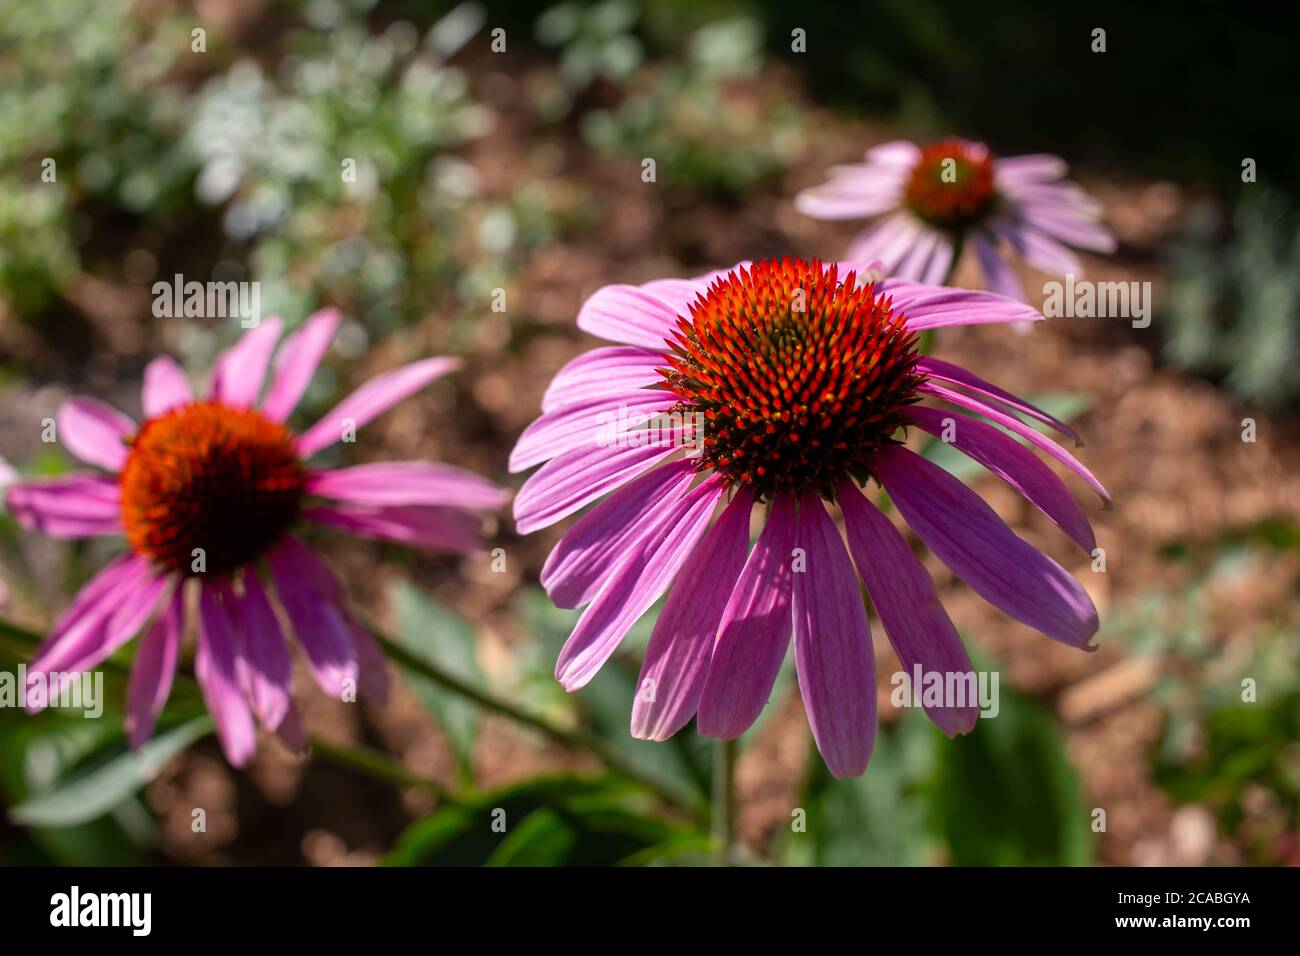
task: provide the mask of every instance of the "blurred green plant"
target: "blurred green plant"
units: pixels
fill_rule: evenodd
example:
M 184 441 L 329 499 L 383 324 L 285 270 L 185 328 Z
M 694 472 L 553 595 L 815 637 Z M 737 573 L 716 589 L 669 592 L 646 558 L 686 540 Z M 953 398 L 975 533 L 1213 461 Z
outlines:
M 1290 521 L 1270 521 L 1199 549 L 1181 545 L 1166 550 L 1171 558 L 1202 567 L 1182 589 L 1153 589 L 1109 615 L 1108 632 L 1128 642 L 1136 653 L 1163 656 L 1162 675 L 1151 696 L 1165 714 L 1165 726 L 1152 758 L 1155 781 L 1178 803 L 1203 803 L 1215 812 L 1221 831 L 1245 851 L 1251 864 L 1273 864 L 1300 857 L 1300 850 L 1284 846 L 1300 825 L 1300 639 L 1295 616 L 1300 587 L 1294 557 L 1300 550 L 1300 528 Z M 1248 596 L 1261 581 L 1272 579 L 1285 567 L 1291 567 L 1290 594 L 1263 607 Z M 1247 615 L 1237 609 L 1244 600 L 1253 607 Z
M 1265 186 L 1247 187 L 1233 214 L 1228 236 L 1213 205 L 1199 207 L 1172 258 L 1166 353 L 1177 366 L 1223 377 L 1227 386 L 1241 399 L 1276 405 L 1300 398 L 1300 240 L 1300 213 L 1281 192 Z
M 567 86 L 574 91 L 582 91 L 599 78 L 617 84 L 627 79 L 642 63 L 644 56 L 642 44 L 632 31 L 640 14 L 633 0 L 607 0 L 588 6 L 571 0 L 548 9 L 537 20 L 534 33 L 540 43 L 559 50 L 559 72 Z
M 601 151 L 655 161 L 657 180 L 703 194 L 735 197 L 788 168 L 803 150 L 804 130 L 797 104 L 781 90 L 751 81 L 763 63 L 761 25 L 751 18 L 739 17 L 709 23 L 690 34 L 684 59 L 648 68 L 629 78 L 627 95 L 616 108 L 594 110 L 583 117 L 582 128 L 587 141 Z

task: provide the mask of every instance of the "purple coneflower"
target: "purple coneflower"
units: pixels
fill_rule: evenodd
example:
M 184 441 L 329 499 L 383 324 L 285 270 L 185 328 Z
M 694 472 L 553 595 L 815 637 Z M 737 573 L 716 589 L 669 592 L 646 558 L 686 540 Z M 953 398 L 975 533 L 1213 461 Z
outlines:
M 267 396 L 258 401 L 282 323 L 268 318 L 217 359 L 208 396 L 196 400 L 180 367 L 168 357 L 156 357 L 144 371 L 142 425 L 102 402 L 78 396 L 64 403 L 56 419 L 58 438 L 73 455 L 112 474 L 82 473 L 12 486 L 7 506 L 22 525 L 62 539 L 124 534 L 128 548 L 84 587 L 33 657 L 28 679 L 89 671 L 146 627 L 130 678 L 125 720 L 132 747 L 147 741 L 170 691 L 187 617 L 186 583 L 193 580 L 197 606 L 196 676 L 229 762 L 241 766 L 255 751 L 254 719 L 296 746 L 303 736 L 291 699 L 291 662 L 272 596 L 277 597 L 320 686 L 330 695 L 345 696 L 354 688 L 382 698 L 387 679 L 380 649 L 347 612 L 340 585 L 319 558 L 291 532 L 301 520 L 370 538 L 462 553 L 480 548 L 478 510 L 500 507 L 503 493 L 479 476 L 451 466 L 415 461 L 366 464 L 336 469 L 314 470 L 307 460 L 457 366 L 453 358 L 430 358 L 389 371 L 363 385 L 300 435 L 284 424 L 308 386 L 338 327 L 336 311 L 317 313 L 282 344 Z
M 1021 437 L 1079 475 L 1105 499 L 1105 489 L 1066 449 L 1021 420 L 1033 418 L 1075 438 L 1069 427 L 1028 403 L 950 363 L 918 354 L 917 332 L 947 325 L 1033 321 L 1042 317 L 1023 304 L 989 293 L 936 288 L 896 279 L 862 284 L 845 267 L 790 260 L 754 263 L 692 279 L 602 287 L 581 307 L 578 326 L 618 345 L 591 350 L 563 367 L 544 395 L 542 416 L 525 430 L 510 458 L 512 471 L 544 463 L 517 494 L 513 511 L 522 534 L 547 526 L 610 494 L 566 532 L 543 566 L 542 583 L 557 606 L 585 609 L 557 660 L 556 677 L 571 692 L 590 681 L 638 618 L 668 592 L 646 652 L 630 723 L 634 736 L 663 741 L 696 717 L 699 732 L 727 740 L 749 729 L 768 700 L 793 633 L 798 681 L 817 747 L 836 777 L 863 772 L 875 738 L 876 680 L 860 579 L 906 672 L 968 673 L 971 663 L 927 573 L 896 528 L 859 489 L 874 478 L 922 541 L 967 584 L 1010 616 L 1066 644 L 1087 648 L 1099 622 L 1089 595 L 1060 565 L 1022 540 L 966 485 L 900 442 L 898 430 L 912 426 L 940 436 L 1008 482 L 1088 553 L 1096 546 L 1089 522 L 1061 479 L 1013 436 Z M 934 706 L 928 714 L 949 736 L 972 729 L 977 708 Z M 750 547 L 751 511 L 762 504 L 763 529 Z M 684 454 L 695 416 L 703 420 L 703 439 Z M 838 505 L 847 533 L 847 549 L 826 505 Z M 923 398 L 944 401 L 963 412 L 920 406 Z M 630 426 L 612 441 L 611 421 Z
M 1062 180 L 1068 168 L 1061 158 L 1044 153 L 995 159 L 984 144 L 953 138 L 923 147 L 900 139 L 867 150 L 864 163 L 836 168 L 829 182 L 800 193 L 794 204 L 801 212 L 819 219 L 874 219 L 874 223 L 854 241 L 844 258 L 855 263 L 879 261 L 888 275 L 933 284 L 944 283 L 965 243 L 973 249 L 991 291 L 1023 300 L 1026 295 L 1014 271 L 998 250 L 1003 243 L 1029 265 L 1051 275 L 1082 274 L 1081 263 L 1069 246 L 1102 252 L 1113 252 L 1116 240 L 1100 222 L 1101 206 L 1073 183 Z

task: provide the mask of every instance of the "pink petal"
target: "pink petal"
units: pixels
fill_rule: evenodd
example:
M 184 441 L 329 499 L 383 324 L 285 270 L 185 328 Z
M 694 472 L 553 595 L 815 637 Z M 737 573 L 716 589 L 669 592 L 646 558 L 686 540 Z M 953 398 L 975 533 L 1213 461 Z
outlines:
M 358 429 L 390 408 L 421 389 L 435 379 L 459 366 L 459 360 L 448 358 L 430 358 L 403 366 L 377 376 L 361 386 L 297 439 L 296 450 L 305 458 L 341 440 L 346 425 Z
M 1016 211 L 1020 219 L 1056 239 L 1074 246 L 1095 251 L 1109 253 L 1117 248 L 1115 237 L 1106 227 L 1094 221 L 1090 217 L 1063 211 L 1051 212 L 1040 206 L 1024 205 Z
M 957 417 L 932 408 L 913 406 L 907 412 L 921 428 L 942 439 L 946 430 L 946 420 L 953 421 L 950 444 L 987 468 L 1014 488 L 1070 537 L 1089 555 L 1096 546 L 1095 537 L 1086 516 L 1062 480 L 1030 450 L 998 429 L 963 414 Z
M 724 612 L 697 714 L 697 731 L 707 736 L 726 739 L 737 738 L 751 726 L 767 702 L 788 649 L 792 627 L 791 607 L 792 567 L 795 527 L 795 501 L 789 494 L 776 497 L 765 526 L 742 571 Z
M 697 710 L 707 675 L 722 615 L 743 568 L 748 550 L 750 516 L 754 498 L 747 485 L 740 488 L 736 496 L 682 567 L 657 620 L 645 654 L 632 709 L 631 732 L 635 738 L 665 741 L 688 723 Z
M 191 403 L 193 399 L 191 387 L 183 370 L 169 356 L 158 356 L 147 365 L 144 372 L 142 392 L 142 407 L 146 419 L 157 417 L 174 408 Z
M 38 649 L 29 668 L 29 674 L 67 673 L 74 674 L 92 669 L 132 638 L 145 624 L 163 598 L 172 581 L 169 577 L 155 574 L 144 560 L 135 555 L 128 555 L 114 561 L 81 590 L 49 636 Z
M 879 260 L 884 271 L 891 272 L 916 239 L 927 227 L 907 211 L 900 211 L 878 221 L 856 238 L 846 252 L 844 258 L 849 261 L 864 262 Z
M 995 159 L 993 163 L 995 180 L 1012 182 L 1035 181 L 1046 181 L 1058 179 L 1066 175 L 1068 168 L 1064 160 L 1059 157 L 1048 154 L 1029 154 L 1020 156 Z
M 1013 299 L 1024 300 L 1025 294 L 1023 287 L 1012 265 L 1001 256 L 996 238 L 990 234 L 975 232 L 970 235 L 970 240 L 990 292 Z
M 61 441 L 69 451 L 80 460 L 113 472 L 119 472 L 127 460 L 129 450 L 126 440 L 135 432 L 135 423 L 125 415 L 103 402 L 87 397 L 74 397 L 64 403 L 57 414 L 56 426 Z
M 204 700 L 215 721 L 219 741 L 227 760 L 235 767 L 242 767 L 256 750 L 256 737 L 252 714 L 242 689 L 240 678 L 240 637 L 219 597 L 217 587 L 205 582 L 200 595 L 200 624 L 195 662 L 195 672 Z
M 982 379 L 960 366 L 927 355 L 918 362 L 917 368 L 928 377 L 957 385 L 963 389 L 996 401 L 1049 426 L 1068 437 L 1078 445 L 1083 445 L 1082 439 L 1072 427 L 1023 399 Z
M 686 492 L 695 477 L 694 465 L 688 461 L 678 461 L 653 470 L 626 485 L 576 522 L 550 553 L 541 571 L 540 581 L 555 604 L 563 608 L 578 608 L 593 599 L 607 578 L 614 573 L 623 555 L 634 550 L 668 517 L 665 504 L 678 501 Z
M 930 228 L 919 233 L 898 258 L 897 264 L 889 270 L 890 274 L 901 279 L 921 280 L 928 272 L 928 263 L 937 245 L 942 237 L 940 233 Z
M 665 365 L 664 357 L 660 354 L 629 346 L 597 348 L 582 354 L 565 365 L 555 376 L 543 397 L 541 406 L 544 413 L 568 406 L 600 400 L 615 392 L 627 389 L 637 389 L 660 382 L 663 378 L 657 370 Z
M 331 573 L 302 543 L 292 538 L 286 538 L 267 554 L 272 578 L 281 603 L 292 624 L 299 643 L 305 651 L 317 682 L 328 695 L 341 699 L 349 686 L 355 686 L 358 674 L 357 656 L 348 625 L 340 609 L 341 593 Z
M 677 449 L 652 446 L 609 448 L 593 445 L 561 454 L 545 464 L 526 481 L 514 498 L 513 509 L 517 532 L 522 535 L 544 528 L 564 518 L 677 452 Z
M 1010 616 L 1059 641 L 1086 649 L 1099 624 L 1096 609 L 1084 589 L 1059 565 L 1015 535 L 986 503 L 965 485 L 934 464 L 900 446 L 892 446 L 876 456 L 872 468 L 904 518 L 933 553 L 980 595 Z
M 837 485 L 837 499 L 844 517 L 850 550 L 864 585 L 909 680 L 919 665 L 923 674 L 973 674 L 973 668 L 958 633 L 940 602 L 932 580 L 903 537 L 884 516 L 849 481 Z M 926 706 L 927 715 L 950 737 L 972 731 L 978 718 L 978 707 L 972 704 L 964 707 Z
M 1082 265 L 1077 255 L 1064 245 L 1030 226 L 1013 222 L 995 222 L 989 224 L 990 230 L 1005 239 L 1018 256 L 1035 269 L 1052 275 L 1081 274 Z
M 481 522 L 478 517 L 453 508 L 422 506 L 371 506 L 344 503 L 336 505 L 311 507 L 302 513 L 305 519 L 368 539 L 388 541 L 408 546 L 459 553 L 475 553 L 482 550 Z
M 1059 461 L 1084 480 L 1101 498 L 1107 509 L 1112 505 L 1109 493 L 1096 477 L 1070 453 L 1050 438 L 1016 418 L 1001 412 L 988 403 L 928 380 L 918 390 L 943 399 L 960 407 L 969 409 L 1014 432 Z
M 874 745 L 877 715 L 874 665 L 869 627 L 855 572 L 838 530 L 815 494 L 807 494 L 800 500 L 795 542 L 806 553 L 806 568 L 793 574 L 792 612 L 797 674 L 804 705 L 817 747 L 832 775 L 838 779 L 859 775 L 865 771 Z
M 282 723 L 289 709 L 292 687 L 292 664 L 280 626 L 257 573 L 250 567 L 244 575 L 244 593 L 241 597 L 228 590 L 224 593 L 232 622 L 240 629 L 243 641 L 243 682 L 253 711 L 264 727 L 274 732 Z
M 629 445 L 640 437 L 635 434 L 650 417 L 671 407 L 678 399 L 671 393 L 658 389 L 627 389 L 608 394 L 598 399 L 565 407 L 544 414 L 529 425 L 520 436 L 509 457 L 508 464 L 510 472 L 520 472 L 568 451 L 599 443 L 605 436 L 612 441 L 624 438 Z
M 1038 311 L 1021 302 L 991 293 L 929 286 L 893 278 L 880 282 L 878 287 L 881 294 L 892 299 L 893 311 L 906 314 L 908 330 L 915 331 L 956 325 L 1040 321 L 1044 318 Z
M 120 490 L 116 478 L 87 474 L 75 474 L 59 478 L 13 485 L 7 490 L 6 501 L 8 509 L 23 527 L 55 537 L 77 538 L 120 533 L 122 529 Z
M 921 150 L 916 144 L 907 140 L 897 139 L 869 148 L 865 154 L 866 160 L 873 163 L 906 168 L 910 170 L 921 158 Z
M 933 252 L 925 269 L 920 278 L 923 283 L 933 285 L 943 284 L 947 279 L 953 265 L 955 250 L 952 242 L 947 236 L 939 235 Z
M 260 394 L 271 355 L 282 331 L 282 323 L 278 317 L 271 317 L 259 323 L 257 327 L 243 333 L 236 344 L 218 356 L 214 364 L 210 395 L 212 399 L 234 407 L 249 407 L 255 404 Z
M 332 470 L 311 472 L 305 489 L 313 495 L 366 505 L 440 505 L 471 509 L 496 509 L 505 503 L 505 493 L 477 474 L 452 466 L 419 461 L 372 463 Z
M 340 321 L 340 315 L 336 309 L 325 309 L 315 313 L 284 341 L 275 360 L 275 378 L 260 410 L 273 421 L 286 420 L 305 392 L 332 340 Z
M 667 338 L 675 326 L 678 313 L 660 297 L 633 286 L 619 284 L 603 286 L 584 302 L 577 317 L 578 327 L 596 336 L 618 343 L 638 346 L 656 351 L 663 350 Z
M 152 735 L 157 720 L 170 694 L 179 654 L 184 622 L 184 588 L 177 586 L 162 613 L 140 642 L 130 674 L 124 723 L 130 746 L 138 750 Z
M 626 555 L 615 573 L 583 614 L 560 653 L 556 667 L 556 679 L 570 692 L 589 682 L 635 623 L 667 589 L 707 528 L 715 507 L 725 490 L 723 482 L 715 476 L 667 508 L 669 516 L 652 539 Z

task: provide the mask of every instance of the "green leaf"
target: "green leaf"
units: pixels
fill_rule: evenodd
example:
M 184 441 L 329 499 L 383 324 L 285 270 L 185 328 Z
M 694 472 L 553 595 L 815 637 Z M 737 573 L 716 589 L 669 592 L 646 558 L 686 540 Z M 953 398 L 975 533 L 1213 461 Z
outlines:
M 203 715 L 155 738 L 137 752 L 122 751 L 108 761 L 77 773 L 57 784 L 50 791 L 32 796 L 10 810 L 9 817 L 16 824 L 35 827 L 68 827 L 97 819 L 128 799 L 155 776 L 166 762 L 195 742 L 213 731 L 212 718 Z
M 394 585 L 390 592 L 390 599 L 396 608 L 398 627 L 395 638 L 400 645 L 441 670 L 475 687 L 483 687 L 484 681 L 476 656 L 476 641 L 473 627 L 458 615 L 434 601 L 410 583 L 402 581 Z M 463 697 L 420 675 L 408 671 L 406 679 L 421 701 L 433 715 L 445 733 L 463 765 L 467 764 L 472 755 L 479 721 L 478 709 Z
M 472 803 L 444 808 L 408 827 L 384 862 L 393 866 L 442 866 L 453 865 L 538 866 L 611 865 L 634 859 L 652 848 L 693 838 L 698 842 L 708 837 L 700 831 L 660 819 L 653 811 L 654 805 L 639 789 L 615 777 L 591 778 L 564 775 L 533 779 L 483 796 Z
M 1063 742 L 1053 719 L 1039 704 L 1008 687 L 999 687 L 999 711 L 995 717 L 979 719 L 973 732 L 941 744 L 937 751 L 937 765 L 931 789 L 932 819 L 935 830 L 947 843 L 954 864 L 986 866 L 1087 865 L 1092 857 L 1093 835 L 1077 777 L 1065 754 Z
M 868 770 L 863 776 L 835 781 L 812 748 L 809 782 L 787 826 L 780 856 L 787 865 L 848 866 L 887 866 L 920 865 L 934 862 L 939 851 L 928 829 L 926 787 L 933 772 L 936 748 L 943 745 L 943 735 L 919 713 L 906 715 L 895 727 L 881 726 Z

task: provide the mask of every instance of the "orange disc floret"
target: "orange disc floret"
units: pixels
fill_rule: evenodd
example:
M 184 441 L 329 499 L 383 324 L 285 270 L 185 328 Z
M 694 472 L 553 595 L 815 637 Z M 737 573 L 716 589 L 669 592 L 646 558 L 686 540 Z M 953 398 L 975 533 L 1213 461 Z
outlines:
M 131 450 L 120 477 L 125 535 L 133 550 L 163 568 L 184 574 L 224 575 L 260 556 L 288 530 L 298 516 L 306 480 L 305 468 L 293 449 L 294 436 L 286 427 L 253 410 L 207 401 L 178 407 L 144 423 L 131 442 Z
M 906 422 L 904 408 L 917 401 L 916 388 L 924 379 L 917 371 L 917 340 L 872 283 L 860 286 L 853 271 L 841 278 L 836 267 L 790 258 L 757 262 L 719 279 L 689 307 L 690 317 L 679 317 L 663 375 L 666 386 L 682 399 L 678 410 L 701 412 L 705 422 L 700 464 L 751 486 L 761 500 L 779 493 L 813 491 L 832 499 L 834 483 L 849 475 L 865 483 L 873 457 Z
M 934 225 L 954 229 L 964 228 L 986 217 L 996 203 L 992 157 L 984 145 L 955 138 L 949 138 L 922 148 L 921 157 L 912 170 L 904 192 L 906 205 L 918 216 Z

